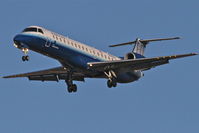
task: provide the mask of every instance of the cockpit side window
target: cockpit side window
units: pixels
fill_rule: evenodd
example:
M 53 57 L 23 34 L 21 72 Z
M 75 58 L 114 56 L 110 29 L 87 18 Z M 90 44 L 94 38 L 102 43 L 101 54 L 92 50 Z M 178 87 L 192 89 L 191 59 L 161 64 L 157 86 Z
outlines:
M 22 31 L 24 32 L 37 32 L 37 28 L 27 28 Z
M 38 32 L 42 33 L 43 34 L 45 33 L 41 30 L 43 29 L 38 29 Z

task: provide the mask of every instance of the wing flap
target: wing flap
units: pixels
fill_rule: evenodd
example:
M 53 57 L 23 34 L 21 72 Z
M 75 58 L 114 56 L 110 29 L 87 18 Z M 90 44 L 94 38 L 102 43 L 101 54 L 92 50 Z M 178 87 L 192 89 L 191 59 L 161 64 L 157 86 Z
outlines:
M 30 80 L 34 80 L 47 81 L 60 81 L 57 79 L 59 78 L 54 75 L 46 75 L 44 76 L 29 76 L 28 79 Z
M 161 61 L 152 62 L 148 63 L 144 63 L 140 65 L 136 65 L 131 68 L 134 70 L 148 70 L 157 66 L 164 65 L 164 64 L 168 64 L 170 62 L 167 60 L 163 60 Z

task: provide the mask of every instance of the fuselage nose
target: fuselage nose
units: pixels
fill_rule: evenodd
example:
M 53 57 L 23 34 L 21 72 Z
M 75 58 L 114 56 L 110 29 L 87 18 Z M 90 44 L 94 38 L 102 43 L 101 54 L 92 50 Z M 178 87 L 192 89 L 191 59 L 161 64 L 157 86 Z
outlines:
M 22 41 L 23 43 L 23 41 L 22 37 L 18 34 L 13 38 L 14 44 L 14 46 L 20 49 L 22 49 L 24 47 Z
M 21 34 L 17 34 L 14 38 L 13 41 L 19 43 L 28 43 L 26 42 L 30 39 L 25 35 Z
M 16 45 L 20 48 L 30 48 L 28 47 L 32 44 L 31 43 L 32 38 L 28 35 L 21 33 L 19 34 L 17 34 L 14 38 L 13 40 L 15 45 Z
M 19 46 L 21 41 L 21 37 L 18 35 L 17 35 L 13 38 L 14 44 L 15 44 Z

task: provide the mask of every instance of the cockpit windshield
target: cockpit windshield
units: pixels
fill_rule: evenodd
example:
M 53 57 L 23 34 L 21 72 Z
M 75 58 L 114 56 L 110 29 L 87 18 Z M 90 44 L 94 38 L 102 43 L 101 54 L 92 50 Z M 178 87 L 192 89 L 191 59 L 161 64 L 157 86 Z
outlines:
M 40 29 L 36 28 L 27 28 L 22 31 L 24 32 L 38 32 L 43 34 L 45 33 L 41 30 L 43 29 L 38 28 Z

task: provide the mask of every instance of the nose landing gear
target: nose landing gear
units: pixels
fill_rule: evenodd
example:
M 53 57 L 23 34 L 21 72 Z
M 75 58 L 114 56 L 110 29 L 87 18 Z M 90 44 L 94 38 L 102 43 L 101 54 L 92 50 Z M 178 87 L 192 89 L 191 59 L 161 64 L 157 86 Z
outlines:
M 22 56 L 22 61 L 29 61 L 29 56 Z
M 26 55 L 24 56 L 22 56 L 22 61 L 29 61 L 29 56 L 27 54 L 29 50 L 28 48 L 22 48 L 22 52 Z

